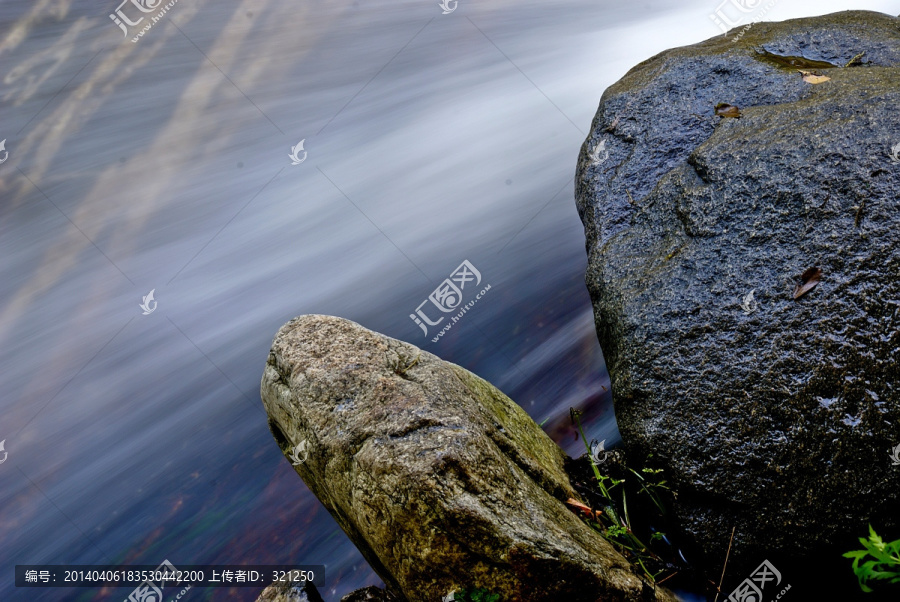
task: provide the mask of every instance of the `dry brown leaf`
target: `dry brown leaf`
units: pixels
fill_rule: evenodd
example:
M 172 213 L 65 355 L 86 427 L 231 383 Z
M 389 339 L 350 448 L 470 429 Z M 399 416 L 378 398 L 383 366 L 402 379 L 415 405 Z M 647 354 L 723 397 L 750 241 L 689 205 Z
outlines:
M 600 515 L 602 512 L 593 510 L 588 506 L 572 498 L 570 498 L 565 502 L 574 512 L 579 513 L 587 518 L 598 520 Z
M 715 114 L 721 117 L 740 118 L 741 114 L 740 109 L 736 106 L 726 103 L 720 103 L 715 106 Z
M 794 300 L 798 299 L 818 285 L 821 279 L 822 272 L 820 268 L 817 267 L 813 267 L 806 270 L 800 277 L 800 283 L 795 288 L 793 295 Z
M 798 70 L 801 75 L 803 80 L 808 83 L 813 84 L 820 84 L 830 80 L 831 78 L 820 73 L 810 71 Z

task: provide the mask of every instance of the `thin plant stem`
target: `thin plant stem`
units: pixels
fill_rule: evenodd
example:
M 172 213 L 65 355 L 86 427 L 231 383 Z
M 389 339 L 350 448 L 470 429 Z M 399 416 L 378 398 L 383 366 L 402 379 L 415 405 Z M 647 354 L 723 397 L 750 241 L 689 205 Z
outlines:
M 719 595 L 721 592 L 721 588 L 726 570 L 734 535 L 735 529 L 734 525 L 729 543 L 729 544 L 723 569 L 717 589 L 717 593 L 714 602 L 717 602 Z
M 631 544 L 611 540 L 634 554 L 637 561 L 648 577 L 655 583 L 655 577 L 642 562 L 641 554 L 646 552 L 651 558 L 658 559 L 659 557 L 648 548 L 632 531 L 628 515 L 626 494 L 623 487 L 622 493 L 624 520 L 611 505 L 605 505 L 605 509 L 612 522 L 623 527 L 627 530 L 623 537 Z M 606 477 L 601 474 L 597 465 L 591 462 L 592 468 L 601 492 L 606 499 L 612 500 L 609 490 L 605 486 Z M 587 440 L 580 421 L 579 413 L 572 408 L 571 415 L 589 455 L 591 452 L 590 445 Z

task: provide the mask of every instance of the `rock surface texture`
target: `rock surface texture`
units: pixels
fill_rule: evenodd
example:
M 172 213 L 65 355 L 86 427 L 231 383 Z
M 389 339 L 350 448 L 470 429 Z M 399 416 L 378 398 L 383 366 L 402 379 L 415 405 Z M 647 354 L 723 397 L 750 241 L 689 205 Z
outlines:
M 593 302 L 597 330 L 610 372 L 617 419 L 631 459 L 652 454 L 679 491 L 677 513 L 708 560 L 721 568 L 732 528 L 736 526 L 730 566 L 757 565 L 771 549 L 807 554 L 847 535 L 865 536 L 870 518 L 894 533 L 900 524 L 900 468 L 892 465 L 888 450 L 900 443 L 900 94 L 900 18 L 854 10 L 811 19 L 756 24 L 735 42 L 737 30 L 696 45 L 666 51 L 636 66 L 604 94 L 579 159 L 576 189 L 577 205 L 585 227 L 589 262 L 586 280 Z M 813 266 L 821 269 L 821 283 L 795 300 L 798 277 Z M 719 102 L 738 106 L 740 118 L 713 116 Z
M 257 602 L 324 602 L 318 591 L 312 582 L 295 582 L 283 581 L 274 583 L 263 590 L 260 596 L 258 597 Z
M 295 470 L 334 517 L 393 593 L 411 602 L 435 602 L 460 587 L 483 587 L 510 601 L 673 600 L 670 593 L 648 587 L 611 545 L 581 522 L 562 502 L 576 496 L 563 469 L 564 454 L 522 409 L 486 381 L 409 344 L 373 332 L 347 320 L 324 316 L 301 316 L 284 325 L 276 335 L 262 379 L 261 393 L 274 437 L 286 455 L 294 458 Z

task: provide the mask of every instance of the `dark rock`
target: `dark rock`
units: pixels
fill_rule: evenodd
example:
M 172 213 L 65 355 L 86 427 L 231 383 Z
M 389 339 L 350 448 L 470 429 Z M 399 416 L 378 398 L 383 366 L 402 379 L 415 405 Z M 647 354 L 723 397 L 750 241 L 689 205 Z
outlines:
M 287 581 L 276 582 L 264 589 L 260 596 L 258 597 L 257 602 L 324 602 L 315 586 L 312 582 L 300 581 L 293 582 Z
M 399 598 L 387 591 L 373 586 L 363 588 L 356 590 L 342 597 L 340 602 L 398 602 Z
M 562 501 L 576 496 L 563 469 L 564 454 L 521 408 L 486 381 L 409 344 L 373 332 L 347 320 L 324 316 L 302 316 L 291 321 L 276 334 L 262 380 L 261 393 L 274 437 L 306 484 L 334 517 L 393 593 L 413 602 L 436 602 L 458 588 L 485 588 L 507 601 L 545 601 L 646 600 L 645 584 L 621 555 L 566 508 Z M 658 589 L 656 600 L 673 600 L 666 590 Z
M 736 527 L 730 567 L 754 566 L 771 550 L 801 555 L 824 549 L 831 541 L 865 535 L 871 519 L 888 532 L 900 526 L 900 469 L 892 465 L 887 451 L 900 442 L 900 332 L 900 165 L 889 156 L 900 154 L 900 20 L 900 18 L 854 10 L 816 18 L 756 24 L 736 42 L 735 31 L 692 46 L 666 51 L 635 67 L 604 94 L 579 160 L 576 197 L 586 232 L 589 263 L 586 279 L 593 301 L 597 331 L 610 373 L 617 419 L 631 459 L 652 455 L 678 490 L 677 513 L 711 565 L 721 570 L 732 527 Z M 815 266 L 822 270 L 819 284 L 795 300 L 793 295 L 802 274 Z M 796 69 L 810 70 L 813 60 L 837 66 L 814 69 L 831 80 L 810 85 Z M 722 118 L 712 115 L 719 102 L 738 106 L 740 118 Z

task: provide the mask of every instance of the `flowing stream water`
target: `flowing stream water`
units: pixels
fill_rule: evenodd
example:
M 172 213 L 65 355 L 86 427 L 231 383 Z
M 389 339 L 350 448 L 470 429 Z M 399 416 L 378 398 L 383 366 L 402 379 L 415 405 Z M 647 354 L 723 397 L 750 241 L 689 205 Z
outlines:
M 619 442 L 584 279 L 584 235 L 572 198 L 576 158 L 603 90 L 636 64 L 669 47 L 693 43 L 721 33 L 709 15 L 722 6 L 714 0 L 613 2 L 609 1 L 395 1 L 179 0 L 159 16 L 158 0 L 134 0 L 152 12 L 138 13 L 130 1 L 3 0 L 0 6 L 0 132 L 8 156 L 0 166 L 0 442 L 0 600 L 123 600 L 128 589 L 15 589 L 12 568 L 18 564 L 320 564 L 326 566 L 316 581 L 328 601 L 379 579 L 281 455 L 268 430 L 258 387 L 272 336 L 291 317 L 312 312 L 342 316 L 458 363 L 494 383 L 526 409 L 570 455 L 584 452 L 569 423 L 569 407 L 583 409 L 590 438 Z M 464 260 L 478 270 L 485 293 L 445 334 L 433 341 L 447 321 L 424 331 L 410 316 Z M 861 7 L 896 12 L 891 2 L 782 1 L 768 13 L 773 20 Z M 190 590 L 181 600 L 254 600 L 259 589 Z M 116 8 L 138 25 L 115 24 Z M 429 300 L 422 313 L 437 317 Z

